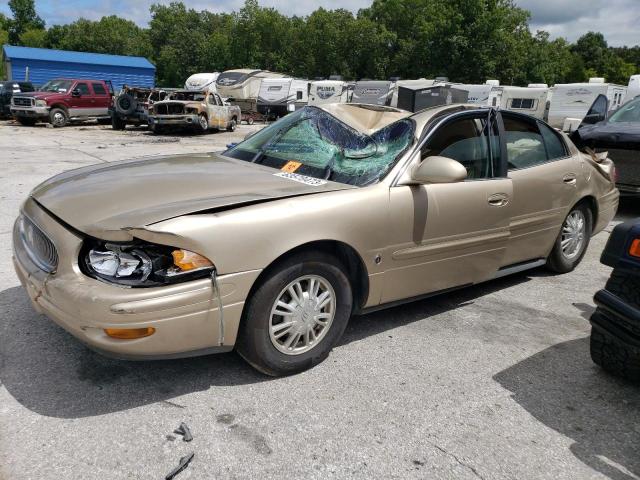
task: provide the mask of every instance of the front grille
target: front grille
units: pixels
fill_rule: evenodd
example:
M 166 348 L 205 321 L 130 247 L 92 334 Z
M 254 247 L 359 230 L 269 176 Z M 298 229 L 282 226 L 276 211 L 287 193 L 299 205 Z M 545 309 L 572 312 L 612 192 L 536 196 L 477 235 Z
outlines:
M 56 248 L 52 241 L 46 236 L 42 230 L 26 217 L 23 214 L 18 221 L 18 226 L 20 238 L 27 254 L 34 264 L 47 273 L 52 273 L 56 271 L 58 263 L 58 257 Z
M 13 97 L 13 102 L 15 106 L 25 106 L 29 107 L 33 105 L 32 103 L 32 99 L 27 97 Z
M 184 114 L 184 106 L 181 104 L 169 103 L 171 104 L 158 104 L 154 105 L 154 113 L 161 115 L 175 115 Z

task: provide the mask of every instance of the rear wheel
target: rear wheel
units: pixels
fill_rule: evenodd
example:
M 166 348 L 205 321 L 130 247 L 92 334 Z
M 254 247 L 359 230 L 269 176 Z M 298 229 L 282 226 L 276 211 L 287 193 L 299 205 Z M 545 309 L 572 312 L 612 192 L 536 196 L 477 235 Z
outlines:
M 113 116 L 111 119 L 112 128 L 115 130 L 124 130 L 126 127 L 126 120 L 123 119 L 117 116 Z
M 33 126 L 37 123 L 35 118 L 25 117 L 16 117 L 16 119 L 21 125 L 28 126 Z
M 569 213 L 565 219 L 552 251 L 547 260 L 547 267 L 551 270 L 558 273 L 566 273 L 572 271 L 581 261 L 587 249 L 592 231 L 592 224 L 593 220 L 591 211 L 586 204 L 582 203 L 575 206 Z
M 69 121 L 68 115 L 66 111 L 60 108 L 52 108 L 49 114 L 50 123 L 56 128 L 63 127 L 67 125 Z
M 348 279 L 340 262 L 332 255 L 321 253 L 303 253 L 286 260 L 275 267 L 253 293 L 247 304 L 237 344 L 237 350 L 249 363 L 263 373 L 274 376 L 293 374 L 308 369 L 324 360 L 342 335 L 350 317 L 352 308 L 352 290 Z
M 228 131 L 233 132 L 236 130 L 237 121 L 235 117 L 233 117 L 227 128 Z

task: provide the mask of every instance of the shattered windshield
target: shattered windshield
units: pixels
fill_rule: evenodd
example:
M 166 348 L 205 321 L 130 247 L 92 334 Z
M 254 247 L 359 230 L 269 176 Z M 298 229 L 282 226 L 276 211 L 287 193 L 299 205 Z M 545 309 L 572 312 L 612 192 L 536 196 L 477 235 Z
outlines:
M 224 155 L 234 158 L 264 165 L 290 173 L 294 173 L 320 179 L 361 186 L 376 182 L 386 174 L 401 154 L 413 143 L 414 122 L 407 119 L 400 120 L 377 131 L 370 136 L 356 131 L 328 113 L 315 107 L 305 107 L 260 131 L 239 144 L 226 151 Z
M 609 120 L 610 123 L 640 123 L 640 97 L 629 102 L 622 106 L 614 113 L 612 115 Z
M 169 95 L 169 100 L 188 101 L 204 101 L 206 97 L 206 92 L 179 91 L 181 92 L 175 92 Z
M 55 92 L 64 93 L 69 91 L 74 81 L 66 80 L 51 80 L 43 85 L 39 91 L 46 92 Z

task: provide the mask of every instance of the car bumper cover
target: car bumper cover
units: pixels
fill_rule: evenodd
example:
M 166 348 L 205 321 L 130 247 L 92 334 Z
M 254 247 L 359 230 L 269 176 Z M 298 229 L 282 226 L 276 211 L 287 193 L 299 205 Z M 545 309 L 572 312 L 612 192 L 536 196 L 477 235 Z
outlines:
M 593 314 L 590 319 L 593 328 L 597 330 L 615 342 L 625 346 L 629 351 L 634 353 L 636 359 L 640 361 L 640 310 L 633 306 L 628 304 L 612 293 L 606 290 L 599 290 L 593 299 L 600 309 Z

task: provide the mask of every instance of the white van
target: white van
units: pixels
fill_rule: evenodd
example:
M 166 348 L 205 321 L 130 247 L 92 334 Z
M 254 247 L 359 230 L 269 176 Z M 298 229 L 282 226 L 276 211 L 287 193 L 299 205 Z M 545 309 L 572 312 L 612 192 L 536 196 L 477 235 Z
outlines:
M 582 120 L 597 96 L 601 94 L 605 95 L 609 102 L 609 111 L 616 110 L 624 101 L 627 91 L 627 87 L 608 83 L 604 83 L 604 79 L 598 78 L 593 78 L 587 83 L 559 84 L 554 85 L 554 92 L 549 111 L 548 123 L 555 128 L 562 128 L 566 119 L 571 118 L 576 120 Z
M 319 105 L 333 103 L 348 103 L 348 86 L 347 82 L 340 80 L 319 80 L 311 82 L 308 97 L 308 105 Z

